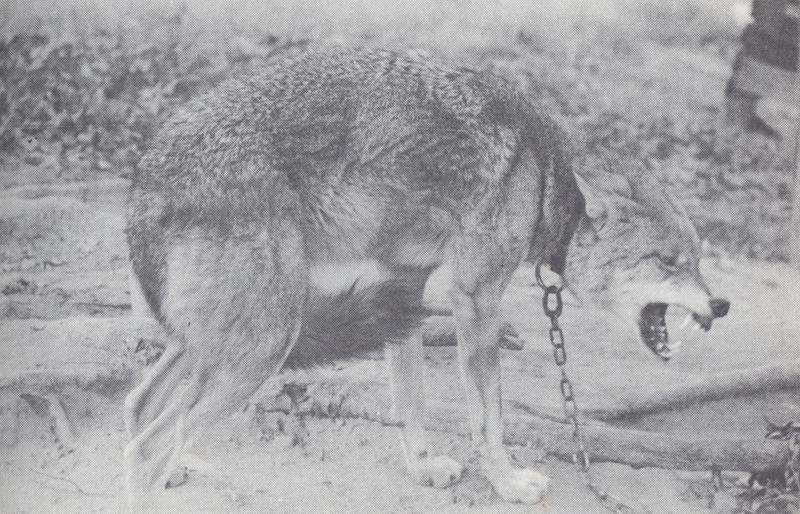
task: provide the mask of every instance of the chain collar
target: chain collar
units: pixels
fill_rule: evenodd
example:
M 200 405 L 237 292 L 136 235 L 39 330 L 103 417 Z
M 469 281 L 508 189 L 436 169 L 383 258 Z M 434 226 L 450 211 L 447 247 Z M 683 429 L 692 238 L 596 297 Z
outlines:
M 572 428 L 572 437 L 575 450 L 572 456 L 573 462 L 581 476 L 587 488 L 594 494 L 607 510 L 619 514 L 637 514 L 636 510 L 611 495 L 602 489 L 590 478 L 590 456 L 586 449 L 580 429 L 578 405 L 575 398 L 573 386 L 567 374 L 566 367 L 567 358 L 564 335 L 558 320 L 563 310 L 563 300 L 561 294 L 563 290 L 563 284 L 555 285 L 547 285 L 542 278 L 541 269 L 543 264 L 540 262 L 536 267 L 536 282 L 544 291 L 542 303 L 544 313 L 550 319 L 551 325 L 549 335 L 555 361 L 561 372 L 560 388 L 566 421 Z

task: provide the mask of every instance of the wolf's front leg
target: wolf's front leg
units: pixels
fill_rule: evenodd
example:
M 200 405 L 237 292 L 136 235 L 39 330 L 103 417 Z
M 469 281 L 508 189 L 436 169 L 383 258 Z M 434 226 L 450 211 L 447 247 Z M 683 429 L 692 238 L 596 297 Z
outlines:
M 424 485 L 441 488 L 447 487 L 460 479 L 464 470 L 462 465 L 445 455 L 432 457 L 429 451 L 424 425 L 425 412 L 424 399 L 425 388 L 424 381 L 424 352 L 421 334 L 416 333 L 403 343 L 386 343 L 386 354 L 390 375 L 390 386 L 393 403 L 393 417 L 402 423 L 399 432 L 408 469 L 415 480 Z
M 550 478 L 531 470 L 512 467 L 503 444 L 503 422 L 501 414 L 501 385 L 498 338 L 501 324 L 499 317 L 499 305 L 504 285 L 500 279 L 497 283 L 466 282 L 456 278 L 451 294 L 457 331 L 459 364 L 462 380 L 466 391 L 473 444 L 478 453 L 482 469 L 496 491 L 504 500 L 512 502 L 533 503 L 539 502 L 549 488 Z

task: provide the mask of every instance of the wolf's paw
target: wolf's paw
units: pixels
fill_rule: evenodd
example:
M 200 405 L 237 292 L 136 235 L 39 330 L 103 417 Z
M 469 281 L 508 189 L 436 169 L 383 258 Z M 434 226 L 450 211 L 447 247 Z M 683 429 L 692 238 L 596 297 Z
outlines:
M 490 480 L 495 491 L 504 501 L 530 504 L 538 503 L 550 488 L 550 478 L 532 470 L 526 469 L 509 469 L 503 473 L 500 477 L 492 477 Z
M 411 472 L 417 482 L 423 485 L 438 488 L 445 488 L 459 481 L 464 473 L 464 466 L 460 463 L 445 455 L 435 457 L 422 459 L 417 462 Z

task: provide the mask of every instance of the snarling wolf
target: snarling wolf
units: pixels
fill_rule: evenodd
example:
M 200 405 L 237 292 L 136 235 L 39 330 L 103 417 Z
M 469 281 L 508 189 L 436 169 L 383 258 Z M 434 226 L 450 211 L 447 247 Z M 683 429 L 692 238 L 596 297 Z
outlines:
M 538 502 L 550 485 L 544 474 L 512 466 L 503 445 L 499 359 L 500 299 L 514 271 L 523 261 L 542 262 L 558 273 L 565 272 L 576 293 L 613 299 L 613 307 L 639 324 L 643 342 L 664 359 L 671 353 L 663 316 L 669 303 L 689 308 L 705 326 L 728 310 L 725 300 L 712 299 L 697 270 L 697 237 L 683 210 L 640 172 L 614 174 L 615 194 L 604 194 L 602 174 L 576 174 L 565 134 L 505 81 L 489 73 L 452 68 L 428 58 L 381 51 L 328 50 L 303 54 L 266 67 L 262 72 L 229 82 L 186 105 L 164 125 L 133 175 L 127 230 L 134 272 L 149 307 L 170 334 L 167 349 L 125 401 L 125 421 L 131 440 L 125 451 L 126 481 L 134 509 L 142 509 L 155 491 L 163 489 L 182 452 L 204 427 L 240 408 L 266 378 L 286 365 L 308 366 L 325 359 L 345 357 L 386 344 L 395 414 L 410 475 L 420 483 L 443 488 L 461 478 L 462 464 L 429 452 L 424 427 L 423 346 L 417 327 L 427 313 L 421 298 L 430 272 L 446 264 L 452 268 L 450 301 L 456 324 L 459 366 L 468 404 L 472 436 L 482 471 L 500 496 L 508 501 Z
M 701 244 L 698 235 L 685 210 L 678 200 L 663 187 L 652 173 L 642 165 L 624 162 L 618 164 L 613 173 L 594 167 L 576 175 L 585 203 L 585 211 L 568 246 L 565 274 L 568 284 L 577 297 L 591 300 L 604 305 L 624 320 L 635 323 L 642 341 L 648 349 L 663 360 L 669 360 L 680 345 L 680 341 L 669 341 L 665 317 L 668 307 L 674 305 L 690 313 L 696 324 L 708 332 L 715 318 L 725 317 L 731 304 L 724 298 L 713 298 L 699 270 Z

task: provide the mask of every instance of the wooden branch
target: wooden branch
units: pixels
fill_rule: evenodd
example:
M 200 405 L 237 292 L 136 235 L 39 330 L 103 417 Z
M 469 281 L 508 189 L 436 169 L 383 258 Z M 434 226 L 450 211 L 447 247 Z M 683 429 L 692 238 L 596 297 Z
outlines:
M 52 422 L 52 427 L 55 436 L 60 443 L 67 448 L 73 450 L 78 447 L 74 430 L 71 423 L 57 394 L 50 394 L 45 398 L 48 402 L 49 411 Z
M 700 403 L 720 400 L 734 397 L 751 395 L 766 391 L 793 390 L 800 390 L 800 360 L 795 362 L 767 365 L 762 367 L 718 373 L 681 383 L 673 387 L 658 390 L 643 395 L 637 390 L 638 395 L 620 399 L 617 405 L 607 408 L 583 410 L 584 414 L 595 419 L 609 421 L 683 408 Z M 452 317 L 436 316 L 427 319 L 423 327 L 423 341 L 426 346 L 450 346 L 456 344 L 455 327 Z
M 793 390 L 800 389 L 800 360 L 788 363 L 766 365 L 761 367 L 712 374 L 668 388 L 660 389 L 639 397 L 632 397 L 620 400 L 618 405 L 609 408 L 584 410 L 585 414 L 596 419 L 608 421 L 683 408 L 696 404 L 740 396 L 747 396 L 766 391 Z
M 44 184 L 27 184 L 6 189 L 0 191 L 0 199 L 18 198 L 23 199 L 38 199 L 48 196 L 68 197 L 92 204 L 123 200 L 127 197 L 130 181 L 122 178 L 111 178 L 92 181 Z
M 751 440 L 747 439 L 730 440 L 708 437 L 691 440 L 663 434 L 636 430 L 621 429 L 597 424 L 581 425 L 585 443 L 593 461 L 622 463 L 636 468 L 647 467 L 657 467 L 683 470 L 700 471 L 715 469 L 751 472 L 757 470 L 769 469 L 783 465 L 785 446 L 775 441 L 764 439 Z M 540 441 L 545 452 L 570 461 L 574 450 L 570 426 L 541 419 L 513 416 L 506 418 L 506 443 L 524 444 L 530 441 Z
M 86 387 L 99 381 L 103 382 L 126 383 L 133 377 L 134 370 L 128 353 L 132 353 L 140 338 L 163 340 L 165 335 L 158 322 L 151 318 L 119 317 L 102 318 L 76 316 L 55 320 L 24 319 L 20 320 L 5 320 L 0 326 L 0 341 L 13 341 L 13 344 L 0 345 L 0 389 L 10 387 L 41 395 L 63 385 Z
M 422 327 L 423 345 L 435 347 L 444 346 L 456 346 L 455 322 L 452 316 L 444 315 L 436 315 L 427 317 Z M 503 323 L 500 330 L 499 344 L 504 348 L 518 350 L 524 348 L 524 341 L 510 323 Z
M 763 470 L 783 465 L 783 445 L 776 441 L 761 439 L 749 440 L 724 440 L 720 438 L 699 438 L 694 440 L 650 432 L 615 428 L 600 422 L 592 421 L 581 425 L 588 449 L 594 461 L 610 461 L 638 467 L 652 466 L 685 470 L 707 470 L 713 468 L 743 471 Z M 300 384 L 307 387 L 305 401 L 300 402 L 297 413 L 330 417 L 351 417 L 375 421 L 392 427 L 400 424 L 392 417 L 386 384 L 377 379 L 367 380 L 356 378 L 365 375 L 360 372 L 323 376 L 285 374 L 278 383 L 272 383 L 267 391 L 263 391 L 257 403 L 269 410 L 287 412 L 288 400 L 280 392 L 285 384 Z M 540 444 L 547 453 L 569 461 L 574 450 L 570 426 L 551 419 L 541 418 L 526 413 L 505 415 L 505 443 L 522 445 L 532 442 Z M 467 435 L 468 424 L 462 407 L 429 402 L 427 426 L 430 430 Z

